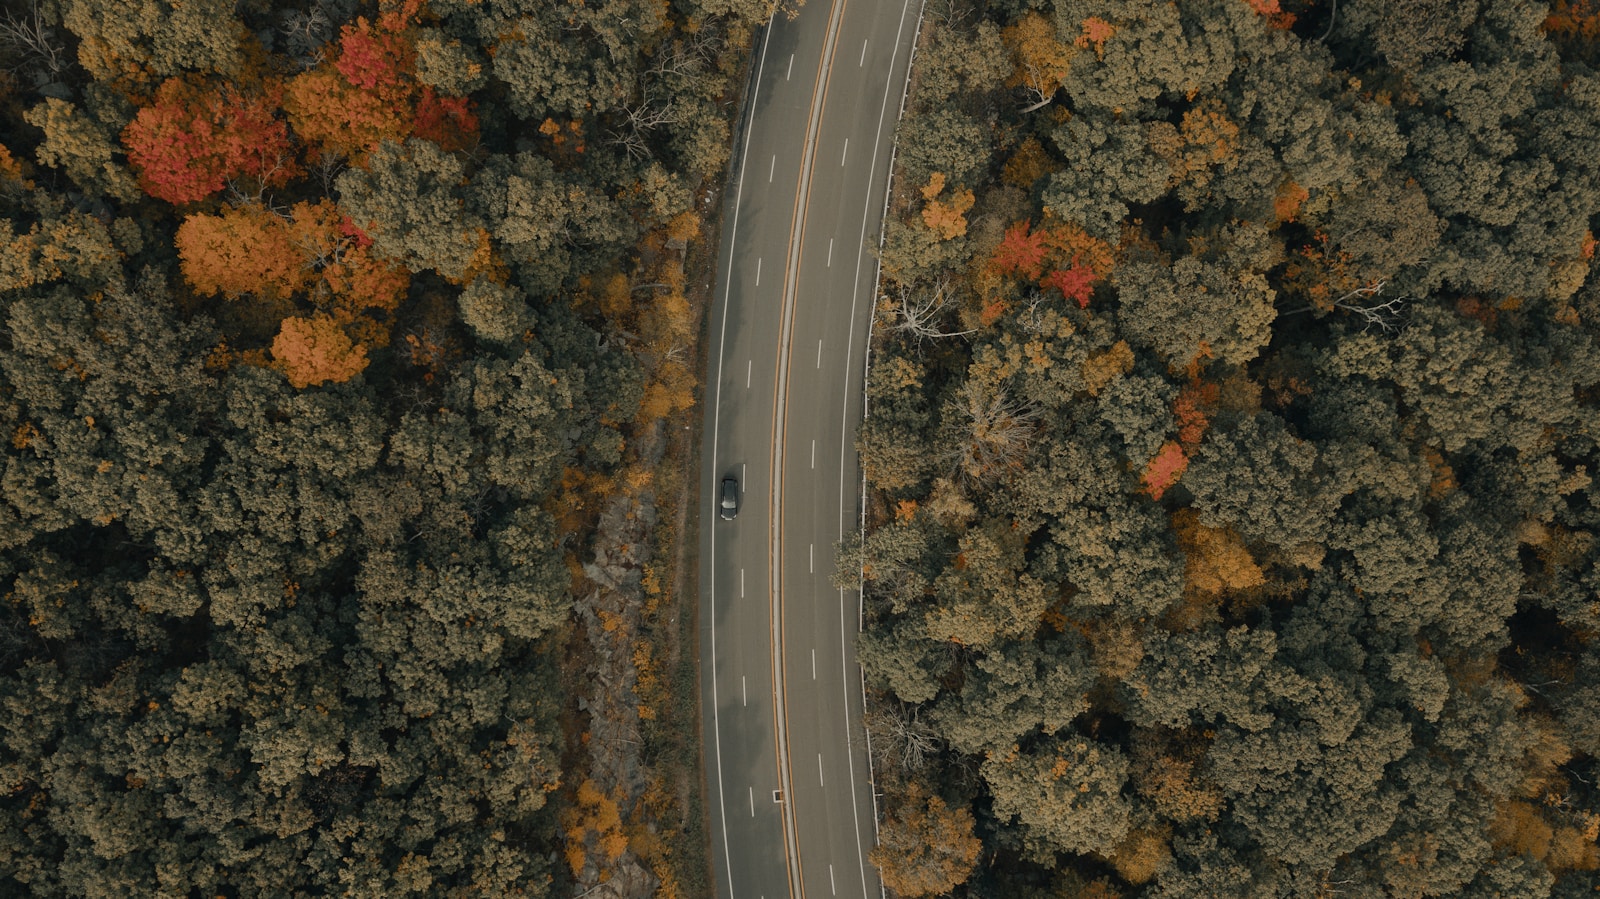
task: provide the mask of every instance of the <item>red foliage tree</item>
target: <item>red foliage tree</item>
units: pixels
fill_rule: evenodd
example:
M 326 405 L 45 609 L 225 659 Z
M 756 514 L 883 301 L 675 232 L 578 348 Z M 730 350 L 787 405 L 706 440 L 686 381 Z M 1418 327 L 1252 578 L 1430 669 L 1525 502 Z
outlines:
M 397 99 L 410 92 L 410 74 L 414 65 L 414 52 L 409 41 L 401 34 L 373 29 L 365 18 L 358 18 L 354 25 L 345 25 L 341 31 L 340 51 L 335 67 L 350 85 L 389 98 Z
M 281 185 L 296 173 L 284 123 L 273 115 L 279 101 L 276 90 L 248 97 L 229 84 L 209 84 L 193 78 L 170 78 L 159 87 L 150 106 L 142 108 L 120 135 L 143 190 L 151 196 L 176 204 L 198 201 L 219 192 L 231 178 L 252 177 L 272 186 Z
M 1068 299 L 1075 300 L 1081 308 L 1086 308 L 1093 294 L 1093 286 L 1099 279 L 1094 270 L 1087 266 L 1076 264 L 1065 270 L 1056 270 L 1049 273 L 1040 281 L 1042 287 L 1055 287 Z
M 1021 273 L 1030 279 L 1038 279 L 1041 273 L 1046 252 L 1043 232 L 1030 233 L 1030 222 L 1024 220 L 1008 228 L 1002 240 L 991 255 L 991 264 L 1002 274 Z
M 1210 419 L 1207 410 L 1217 402 L 1220 392 L 1215 383 L 1196 381 L 1185 387 L 1180 393 L 1173 405 L 1173 412 L 1178 428 L 1178 440 L 1184 447 L 1191 448 L 1198 445 L 1210 425 Z
M 1168 488 L 1176 484 L 1186 470 L 1189 461 L 1180 445 L 1174 441 L 1167 441 L 1147 465 L 1143 477 L 1146 492 L 1154 499 L 1159 500 Z
M 470 101 L 464 97 L 441 97 L 436 95 L 431 87 L 424 87 L 417 102 L 412 127 L 414 136 L 433 141 L 446 151 L 453 151 L 465 149 L 475 143 L 479 125 L 477 118 L 470 110 Z
M 376 28 L 363 17 L 342 29 L 335 60 L 298 76 L 289 83 L 285 104 L 296 132 L 304 141 L 358 160 L 384 140 L 401 141 L 410 136 L 431 140 L 452 151 L 473 145 L 479 126 L 466 97 L 441 97 L 415 78 L 416 57 L 409 33 L 390 29 L 403 25 L 405 15 L 398 19 L 386 18 Z
M 1296 16 L 1281 9 L 1279 0 L 1243 0 L 1255 12 L 1268 20 L 1270 27 L 1281 30 L 1286 30 L 1292 27 L 1296 20 Z

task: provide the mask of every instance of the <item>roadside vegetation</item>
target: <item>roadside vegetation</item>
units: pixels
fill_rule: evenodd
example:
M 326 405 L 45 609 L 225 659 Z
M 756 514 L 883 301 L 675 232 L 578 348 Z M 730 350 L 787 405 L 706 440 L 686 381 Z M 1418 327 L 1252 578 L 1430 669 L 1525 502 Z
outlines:
M 9 0 L 0 7 L 0 757 L 0 894 L 36 896 L 705 895 L 695 711 L 692 584 L 679 583 L 695 451 L 682 426 L 691 422 L 704 267 L 753 30 L 771 13 L 764 0 L 566 3 L 513 0 Z
M 899 897 L 1580 897 L 1600 886 L 1600 368 L 1600 283 L 1592 276 L 1600 198 L 1600 6 L 1590 2 L 1141 0 L 930 1 L 900 142 L 860 452 L 869 490 L 865 539 L 847 544 L 842 583 L 864 579 L 867 625 L 860 643 L 884 822 L 875 862 Z

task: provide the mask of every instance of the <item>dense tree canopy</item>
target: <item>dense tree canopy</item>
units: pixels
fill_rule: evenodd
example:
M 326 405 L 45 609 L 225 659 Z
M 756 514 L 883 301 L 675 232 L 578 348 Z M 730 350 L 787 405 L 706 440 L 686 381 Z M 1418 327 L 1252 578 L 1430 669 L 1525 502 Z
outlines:
M 859 650 L 877 715 L 870 720 L 890 822 L 969 812 L 983 848 L 974 867 L 944 888 L 971 897 L 1579 896 L 1600 887 L 1596 672 L 1600 672 L 1600 493 L 1600 284 L 1592 273 L 1599 202 L 1596 4 L 1247 0 L 1051 0 L 1041 3 L 931 4 L 899 148 L 860 450 L 869 490 L 866 534 L 848 543 L 841 584 L 863 579 L 868 620 Z M 887 880 L 934 869 L 928 851 L 877 856 Z M 950 197 L 967 196 L 954 229 Z
M 697 311 L 684 292 L 685 246 L 700 239 L 696 203 L 722 170 L 752 29 L 771 12 L 769 3 L 572 3 L 433 0 L 22 2 L 0 13 L 0 431 L 0 894 L 42 896 L 539 895 L 580 892 L 611 875 L 582 859 L 591 810 L 610 808 L 610 863 L 644 866 L 664 891 L 695 892 L 694 858 L 672 860 L 655 830 L 683 789 L 674 770 L 633 772 L 634 793 L 614 791 L 588 763 L 576 610 L 601 579 L 586 580 L 602 500 L 638 501 L 659 455 L 641 455 L 661 416 L 693 402 L 693 376 L 672 348 L 693 337 Z M 648 764 L 690 765 L 674 755 L 634 716 Z M 647 694 L 651 642 L 639 637 L 639 692 L 660 706 L 666 687 Z M 653 305 L 634 281 L 674 283 Z M 577 867 L 552 865 L 562 846 L 579 846 Z M 658 537 L 647 531 L 610 538 L 646 548 Z

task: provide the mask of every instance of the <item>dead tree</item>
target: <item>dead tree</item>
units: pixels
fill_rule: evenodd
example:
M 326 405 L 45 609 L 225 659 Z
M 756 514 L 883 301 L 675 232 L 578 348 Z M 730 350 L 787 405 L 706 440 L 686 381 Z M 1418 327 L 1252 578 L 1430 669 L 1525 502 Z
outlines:
M 610 143 L 620 147 L 633 159 L 645 159 L 651 156 L 648 143 L 649 133 L 659 126 L 678 123 L 679 117 L 671 100 L 658 106 L 647 92 L 638 104 L 623 107 L 624 117 L 618 127 L 610 131 Z
M 883 765 L 896 767 L 905 772 L 914 772 L 923 768 L 928 757 L 940 749 L 941 741 L 933 728 L 920 720 L 917 707 L 903 703 L 886 700 L 870 701 L 865 724 L 872 737 L 874 760 Z
M 954 402 L 959 416 L 966 421 L 952 454 L 957 473 L 970 483 L 1020 464 L 1034 433 L 1037 410 L 1029 404 L 1013 401 L 1003 388 L 994 387 L 981 380 L 971 378 L 957 390 Z
M 0 48 L 16 56 L 19 61 L 8 71 L 15 72 L 31 65 L 38 65 L 47 79 L 53 81 L 70 62 L 61 43 L 56 40 L 54 29 L 47 25 L 39 7 L 38 0 L 34 0 L 28 13 L 17 16 L 7 9 L 0 19 Z
M 1397 333 L 1404 327 L 1407 297 L 1394 297 L 1380 302 L 1376 302 L 1387 282 L 1379 282 L 1370 286 L 1353 290 L 1332 303 L 1334 308 L 1355 314 L 1364 321 L 1364 329 L 1377 327 L 1388 334 Z
M 926 287 L 918 288 L 901 284 L 898 291 L 898 300 L 885 299 L 885 308 L 891 317 L 887 326 L 891 332 L 909 336 L 918 340 L 962 336 L 974 333 L 975 329 L 956 331 L 945 331 L 940 322 L 954 305 L 954 297 L 944 277 Z

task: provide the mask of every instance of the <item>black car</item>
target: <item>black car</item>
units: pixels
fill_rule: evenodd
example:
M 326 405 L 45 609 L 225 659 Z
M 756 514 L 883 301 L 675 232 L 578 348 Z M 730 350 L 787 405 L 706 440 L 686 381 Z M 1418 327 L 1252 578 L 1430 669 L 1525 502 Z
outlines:
M 732 520 L 736 518 L 739 510 L 739 483 L 735 477 L 729 476 L 722 479 L 719 509 L 719 517 L 724 520 Z

